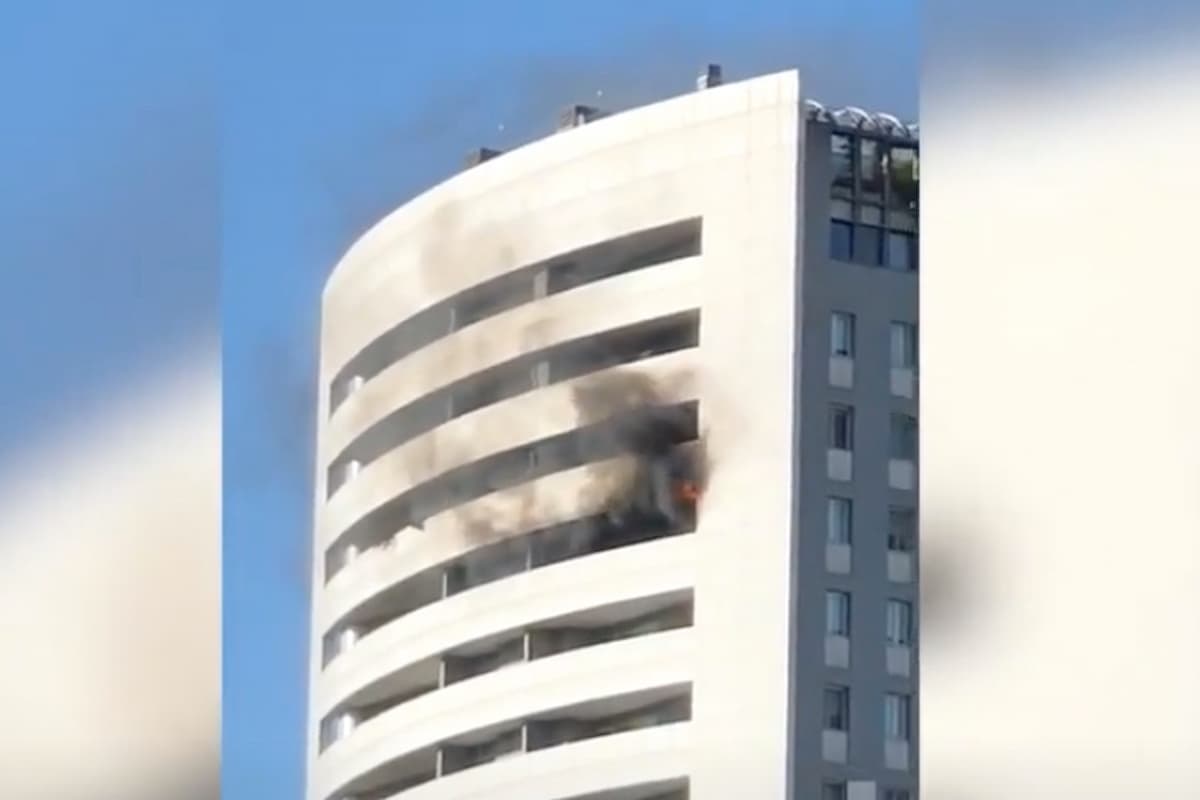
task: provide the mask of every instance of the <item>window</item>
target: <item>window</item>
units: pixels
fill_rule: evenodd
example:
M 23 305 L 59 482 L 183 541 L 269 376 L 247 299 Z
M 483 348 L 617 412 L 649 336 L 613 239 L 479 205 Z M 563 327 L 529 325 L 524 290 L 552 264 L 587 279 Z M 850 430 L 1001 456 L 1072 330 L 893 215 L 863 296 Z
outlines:
M 882 800 L 911 800 L 911 793 L 906 789 L 885 789 L 882 796 Z
M 821 800 L 847 800 L 847 786 L 845 782 L 839 781 L 830 781 L 823 783 Z
M 842 686 L 828 686 L 824 692 L 824 728 L 828 730 L 848 731 L 849 725 L 849 688 Z
M 877 203 L 882 202 L 884 184 L 881 143 L 876 140 L 863 138 L 859 142 L 860 195 L 864 200 Z
M 916 326 L 910 322 L 895 322 L 891 322 L 890 336 L 890 353 L 891 367 L 898 369 L 915 369 L 917 352 Z
M 859 263 L 870 266 L 880 266 L 883 262 L 883 230 L 879 227 L 861 224 L 854 227 L 853 250 L 853 260 Z
M 915 509 L 894 507 L 889 510 L 889 528 L 887 540 L 888 549 L 895 552 L 911 552 L 915 550 L 916 528 L 917 519 Z
M 337 719 L 333 717 L 327 717 L 320 722 L 319 729 L 319 747 L 322 752 L 338 740 L 338 732 L 336 726 Z
M 849 312 L 833 311 L 831 318 L 831 350 L 833 355 L 852 358 L 854 354 L 855 336 L 855 316 Z
M 901 600 L 888 600 L 886 626 L 887 644 L 897 646 L 911 646 L 913 635 L 913 610 L 910 602 Z
M 854 410 L 851 406 L 835 405 L 831 408 L 830 419 L 830 439 L 829 444 L 830 448 L 842 450 L 852 450 L 854 439 Z
M 832 220 L 831 226 L 830 257 L 836 260 L 851 261 L 852 255 L 853 225 L 845 221 Z
M 849 636 L 850 628 L 850 596 L 847 592 L 835 591 L 826 591 L 826 636 Z
M 890 458 L 899 460 L 915 461 L 917 455 L 918 435 L 917 420 L 913 417 L 902 414 L 891 414 L 891 449 Z
M 319 725 L 320 749 L 324 750 L 350 735 L 356 726 L 357 719 L 354 713 L 350 711 L 344 711 L 326 717 Z
M 911 696 L 907 695 L 890 693 L 885 696 L 885 737 L 889 739 L 907 741 L 910 737 Z
M 853 140 L 849 135 L 835 133 L 831 137 L 832 184 L 834 194 L 850 196 L 853 192 L 854 186 L 854 151 Z
M 889 269 L 906 272 L 915 270 L 916 257 L 916 240 L 912 234 L 890 230 L 887 235 L 887 257 L 886 264 Z
M 871 204 L 859 204 L 857 208 L 858 212 L 857 221 L 869 225 L 882 226 L 884 223 L 883 207 Z
M 831 544 L 850 545 L 852 540 L 853 506 L 849 498 L 832 496 L 827 498 L 827 541 Z
M 889 204 L 891 208 L 907 211 L 915 211 L 918 199 L 917 151 L 910 147 L 892 147 L 888 157 Z

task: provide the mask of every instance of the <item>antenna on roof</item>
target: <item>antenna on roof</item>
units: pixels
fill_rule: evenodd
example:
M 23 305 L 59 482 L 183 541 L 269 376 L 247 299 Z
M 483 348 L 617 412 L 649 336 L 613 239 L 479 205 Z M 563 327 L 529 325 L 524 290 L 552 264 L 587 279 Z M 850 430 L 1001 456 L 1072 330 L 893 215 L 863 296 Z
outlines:
M 697 90 L 702 90 L 721 85 L 722 81 L 722 67 L 718 64 L 707 64 L 698 77 L 696 83 Z

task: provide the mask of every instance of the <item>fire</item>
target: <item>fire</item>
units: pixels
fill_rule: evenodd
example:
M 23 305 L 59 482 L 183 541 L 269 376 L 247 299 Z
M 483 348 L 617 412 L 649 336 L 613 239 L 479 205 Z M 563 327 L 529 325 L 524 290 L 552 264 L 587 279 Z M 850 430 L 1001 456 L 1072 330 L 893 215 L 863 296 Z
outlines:
M 689 503 L 695 503 L 700 499 L 701 493 L 698 485 L 694 481 L 684 481 L 677 482 L 675 492 L 678 499 L 682 500 Z

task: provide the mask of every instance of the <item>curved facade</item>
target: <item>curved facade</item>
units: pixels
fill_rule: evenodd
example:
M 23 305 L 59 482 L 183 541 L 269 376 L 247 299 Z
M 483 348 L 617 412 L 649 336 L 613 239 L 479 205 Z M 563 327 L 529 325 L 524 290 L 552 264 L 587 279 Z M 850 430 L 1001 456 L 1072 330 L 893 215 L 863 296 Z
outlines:
M 824 530 L 823 501 L 805 502 L 800 474 L 827 469 L 823 430 L 817 460 L 805 456 L 803 400 L 805 309 L 805 144 L 809 123 L 795 72 L 697 92 L 565 130 L 462 172 L 393 213 L 357 242 L 333 271 L 323 298 L 310 716 L 309 800 L 477 798 L 524 800 L 781 797 L 821 779 L 797 748 L 821 748 L 796 721 L 808 713 L 819 728 L 822 691 L 797 669 L 808 603 L 800 584 L 805 512 Z M 895 272 L 883 281 L 914 281 Z

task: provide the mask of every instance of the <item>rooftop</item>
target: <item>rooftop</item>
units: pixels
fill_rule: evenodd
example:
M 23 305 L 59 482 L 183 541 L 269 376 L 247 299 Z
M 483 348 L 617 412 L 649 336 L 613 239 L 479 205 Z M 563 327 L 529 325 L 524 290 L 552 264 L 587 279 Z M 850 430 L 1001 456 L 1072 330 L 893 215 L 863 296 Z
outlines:
M 893 115 L 881 112 L 871 113 L 857 107 L 851 106 L 831 109 L 813 100 L 805 100 L 808 119 L 816 121 L 825 122 L 840 127 L 898 137 L 915 139 L 919 138 L 919 125 L 915 123 L 904 123 Z
M 870 112 L 855 106 L 832 108 L 813 100 L 805 100 L 806 113 L 808 120 L 830 124 L 838 128 L 896 138 L 915 140 L 919 138 L 919 126 L 915 123 L 906 123 L 890 113 Z M 618 112 L 575 103 L 567 107 L 560 114 L 556 130 L 562 131 L 588 124 Z M 703 67 L 696 81 L 696 91 L 702 91 L 722 85 L 724 81 L 721 65 L 709 64 Z M 500 155 L 504 151 L 487 148 L 479 148 L 468 154 L 465 166 L 469 168 Z

